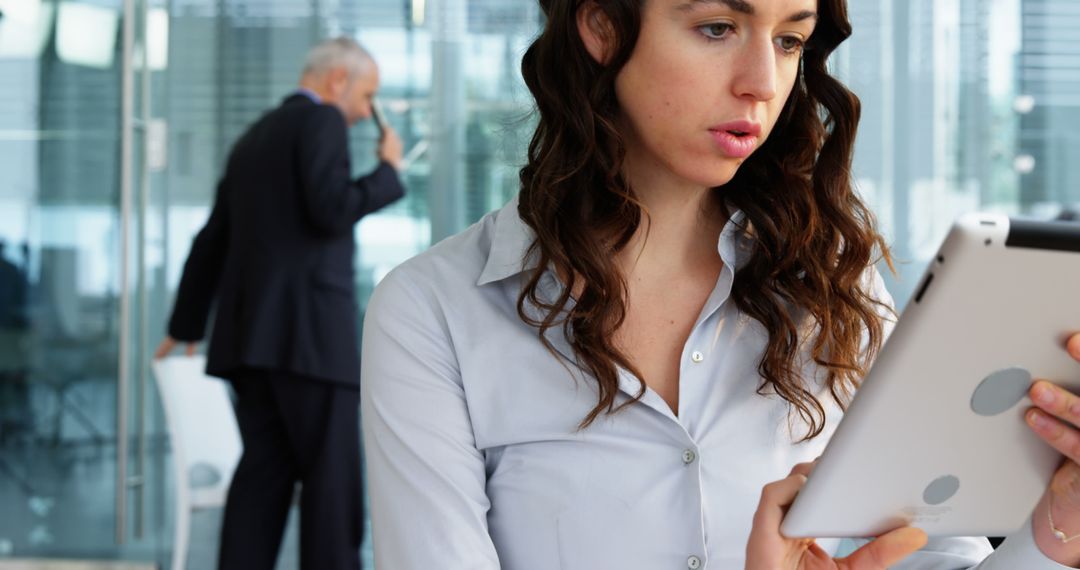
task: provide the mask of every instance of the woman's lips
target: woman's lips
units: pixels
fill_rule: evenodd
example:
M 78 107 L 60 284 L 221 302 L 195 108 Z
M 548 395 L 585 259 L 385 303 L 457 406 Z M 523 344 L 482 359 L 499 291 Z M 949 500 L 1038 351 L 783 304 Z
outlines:
M 748 133 L 748 132 L 735 129 L 729 130 L 723 130 L 709 129 L 713 139 L 723 154 L 730 158 L 741 159 L 748 157 L 755 149 L 757 145 L 757 136 Z
M 747 119 L 739 119 L 712 126 L 708 129 L 722 153 L 731 158 L 738 159 L 743 159 L 747 157 L 755 150 L 761 131 L 761 124 L 755 121 Z

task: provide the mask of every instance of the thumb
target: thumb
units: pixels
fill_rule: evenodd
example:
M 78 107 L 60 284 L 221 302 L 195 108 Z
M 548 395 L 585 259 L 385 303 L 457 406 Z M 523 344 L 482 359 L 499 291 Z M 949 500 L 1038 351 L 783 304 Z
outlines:
M 839 568 L 850 570 L 883 570 L 895 564 L 926 545 L 928 538 L 923 530 L 912 527 L 903 527 L 889 532 L 875 539 L 857 550 L 849 556 L 838 561 Z

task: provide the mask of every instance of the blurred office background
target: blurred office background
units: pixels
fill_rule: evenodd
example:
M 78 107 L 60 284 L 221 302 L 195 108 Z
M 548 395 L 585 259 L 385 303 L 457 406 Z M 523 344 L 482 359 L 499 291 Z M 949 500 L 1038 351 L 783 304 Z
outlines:
M 362 307 L 375 284 L 392 266 L 466 226 L 512 197 L 532 125 L 529 96 L 518 71 L 520 56 L 543 21 L 535 2 L 527 0 L 0 0 L 0 560 L 52 558 L 143 561 L 167 567 L 172 547 L 174 497 L 170 447 L 161 405 L 149 374 L 149 353 L 159 343 L 191 238 L 205 221 L 226 152 L 247 125 L 293 89 L 306 49 L 319 38 L 347 33 L 367 45 L 381 64 L 383 103 L 410 156 L 407 199 L 357 225 L 357 284 Z M 1080 5 L 1072 0 L 850 0 L 855 35 L 834 58 L 834 69 L 864 101 L 854 173 L 901 262 L 899 278 L 889 278 L 890 288 L 901 306 L 955 215 L 977 209 L 1048 218 L 1080 202 L 1080 50 L 1071 37 L 1080 24 Z M 219 512 L 196 514 L 189 569 L 213 568 Z M 355 169 L 373 167 L 376 129 L 364 123 L 351 133 Z M 295 528 L 290 529 L 279 568 L 296 568 Z

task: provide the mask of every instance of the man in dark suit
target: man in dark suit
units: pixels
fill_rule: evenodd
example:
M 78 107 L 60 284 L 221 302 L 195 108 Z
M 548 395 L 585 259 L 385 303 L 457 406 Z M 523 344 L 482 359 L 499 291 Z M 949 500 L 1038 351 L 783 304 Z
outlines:
M 218 561 L 220 569 L 269 570 L 274 567 L 296 482 L 301 482 L 300 523 L 301 566 L 306 570 L 360 569 L 359 550 L 363 530 L 358 411 L 359 398 L 358 309 L 353 288 L 354 225 L 361 217 L 402 198 L 404 190 L 398 176 L 403 145 L 392 129 L 385 128 L 378 147 L 379 165 L 371 174 L 352 180 L 346 128 L 372 115 L 372 98 L 379 84 L 378 68 L 370 55 L 351 39 L 340 38 L 320 43 L 310 51 L 298 90 L 248 128 L 232 149 L 208 222 L 195 239 L 182 276 L 168 332 L 155 357 L 161 358 L 185 341 L 189 355 L 204 335 L 212 303 L 216 298 L 216 316 L 208 350 L 207 373 L 231 380 L 238 396 L 236 413 L 245 449 L 228 492 Z

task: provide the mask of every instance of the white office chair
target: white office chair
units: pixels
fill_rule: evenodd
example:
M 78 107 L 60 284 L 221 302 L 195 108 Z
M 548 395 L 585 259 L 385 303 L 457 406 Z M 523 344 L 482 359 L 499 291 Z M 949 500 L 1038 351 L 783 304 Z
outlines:
M 177 492 L 176 497 L 175 538 L 171 570 L 185 570 L 190 530 L 190 521 L 193 510 L 224 507 L 229 485 L 242 452 L 242 444 L 234 410 L 224 381 L 205 376 L 205 356 L 176 356 L 154 361 L 152 367 L 163 405 L 172 448 Z

